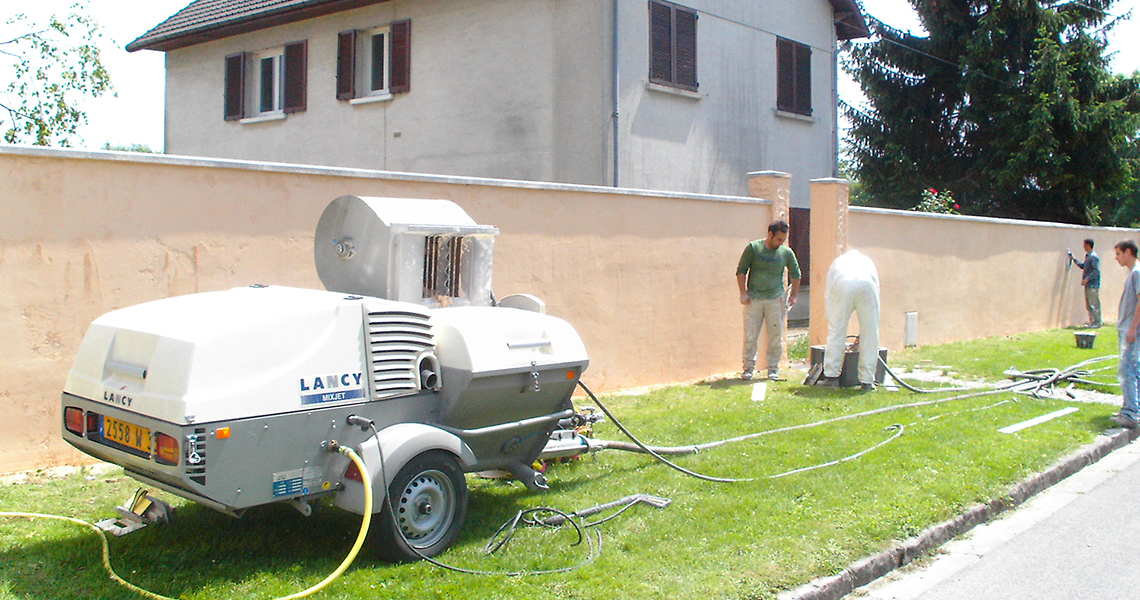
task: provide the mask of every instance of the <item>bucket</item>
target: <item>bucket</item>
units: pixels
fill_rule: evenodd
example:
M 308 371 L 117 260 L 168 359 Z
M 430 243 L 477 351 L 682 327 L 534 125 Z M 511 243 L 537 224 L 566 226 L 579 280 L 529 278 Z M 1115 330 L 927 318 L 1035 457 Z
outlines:
M 1096 335 L 1096 332 L 1075 332 L 1076 344 L 1078 348 L 1085 349 L 1089 349 L 1093 348 Z

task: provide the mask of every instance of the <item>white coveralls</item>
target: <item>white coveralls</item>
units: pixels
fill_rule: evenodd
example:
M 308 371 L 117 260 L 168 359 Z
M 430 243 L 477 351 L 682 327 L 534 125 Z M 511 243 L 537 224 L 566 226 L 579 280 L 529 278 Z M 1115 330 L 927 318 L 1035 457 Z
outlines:
M 829 327 L 829 333 L 825 352 L 823 373 L 825 377 L 836 378 L 841 374 L 845 352 L 848 322 L 853 311 L 858 315 L 860 333 L 858 378 L 861 384 L 873 383 L 877 366 L 879 341 L 880 297 L 879 279 L 874 263 L 865 255 L 855 250 L 849 250 L 834 260 L 828 272 L 825 303 Z

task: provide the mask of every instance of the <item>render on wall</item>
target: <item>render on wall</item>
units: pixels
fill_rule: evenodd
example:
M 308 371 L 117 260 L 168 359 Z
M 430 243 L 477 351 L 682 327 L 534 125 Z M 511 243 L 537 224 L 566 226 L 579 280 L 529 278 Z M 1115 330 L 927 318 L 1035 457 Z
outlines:
M 807 206 L 809 180 L 836 174 L 836 121 L 835 70 L 838 6 L 850 0 L 686 0 L 680 4 L 656 0 L 458 0 L 388 0 L 330 14 L 177 47 L 134 42 L 129 48 L 163 47 L 167 54 L 166 148 L 168 153 L 266 161 L 745 196 L 748 172 L 772 170 L 792 173 L 792 205 Z M 374 60 L 366 44 L 378 34 L 387 36 L 387 60 L 406 59 L 394 67 L 401 82 L 376 94 L 359 88 L 369 75 L 359 66 Z M 280 76 L 293 105 L 261 106 L 263 63 L 276 52 L 287 55 L 289 74 Z M 227 67 L 242 59 L 244 113 L 226 119 Z M 357 49 L 354 90 L 348 91 L 338 62 L 346 43 Z M 661 58 L 683 62 L 679 79 L 661 69 Z M 800 100 L 794 107 L 780 102 L 790 92 Z M 409 45 L 391 46 L 394 35 Z

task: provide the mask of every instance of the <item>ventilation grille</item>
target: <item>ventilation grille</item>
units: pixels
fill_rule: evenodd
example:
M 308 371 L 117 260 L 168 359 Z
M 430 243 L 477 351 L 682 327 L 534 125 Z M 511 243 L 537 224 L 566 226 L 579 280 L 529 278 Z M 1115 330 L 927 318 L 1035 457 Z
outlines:
M 417 392 L 420 388 L 417 372 L 418 362 L 425 352 L 434 353 L 434 343 L 428 314 L 409 311 L 380 310 L 367 312 L 367 327 L 368 351 L 373 399 L 379 399 Z
M 423 298 L 451 297 L 456 298 L 461 297 L 462 269 L 466 240 L 463 236 L 447 235 L 432 235 L 425 238 L 424 273 L 423 277 L 424 285 Z
M 190 480 L 201 485 L 205 485 L 207 458 L 206 445 L 207 437 L 205 428 L 196 428 L 192 437 L 194 441 L 192 447 L 187 447 L 187 457 L 185 471 Z

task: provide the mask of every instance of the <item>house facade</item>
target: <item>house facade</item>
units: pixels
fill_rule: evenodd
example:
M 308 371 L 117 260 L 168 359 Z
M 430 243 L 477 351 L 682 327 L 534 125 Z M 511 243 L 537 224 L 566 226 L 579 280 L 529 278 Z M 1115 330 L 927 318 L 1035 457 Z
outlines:
M 158 50 L 166 53 L 166 153 L 240 159 L 746 196 L 748 172 L 770 170 L 792 173 L 794 205 L 807 205 L 809 179 L 834 176 L 837 162 L 836 53 L 838 41 L 866 35 L 866 25 L 854 0 L 558 0 L 197 0 L 127 46 L 128 50 Z

